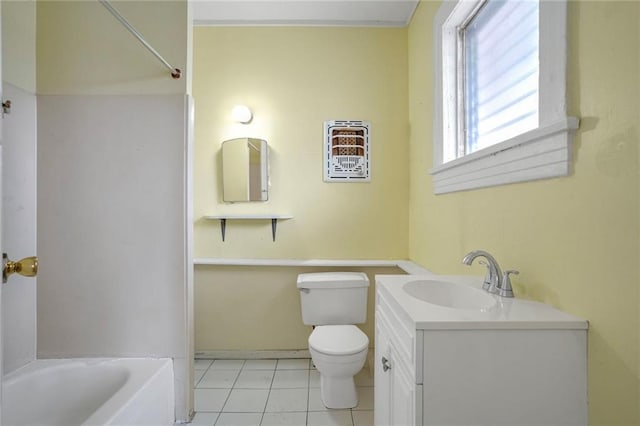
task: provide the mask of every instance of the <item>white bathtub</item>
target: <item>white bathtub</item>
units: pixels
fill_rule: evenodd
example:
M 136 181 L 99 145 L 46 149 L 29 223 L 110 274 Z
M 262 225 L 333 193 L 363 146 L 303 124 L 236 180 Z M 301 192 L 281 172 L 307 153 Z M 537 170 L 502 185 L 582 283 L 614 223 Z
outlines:
M 174 425 L 174 385 L 172 360 L 168 359 L 151 359 L 125 358 L 121 359 L 85 359 L 37 360 L 4 377 L 2 385 L 2 426 L 27 425 L 58 425 L 62 426 L 83 425 Z

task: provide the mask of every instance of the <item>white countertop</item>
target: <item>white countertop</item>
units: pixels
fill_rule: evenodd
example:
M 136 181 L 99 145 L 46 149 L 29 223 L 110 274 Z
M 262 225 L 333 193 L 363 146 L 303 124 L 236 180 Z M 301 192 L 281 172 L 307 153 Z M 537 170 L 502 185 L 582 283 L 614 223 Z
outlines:
M 415 324 L 416 329 L 430 330 L 445 329 L 449 330 L 456 329 L 460 330 L 475 329 L 587 329 L 589 324 L 586 320 L 573 316 L 545 304 L 517 298 L 506 298 L 495 295 L 489 295 L 497 300 L 494 305 L 486 309 L 454 309 L 425 302 L 410 295 L 403 290 L 403 285 L 408 282 L 423 279 L 448 281 L 481 289 L 483 280 L 482 276 L 444 276 L 433 274 L 423 274 L 419 275 L 376 275 L 376 282 L 377 288 L 394 307 L 403 311 L 410 321 Z

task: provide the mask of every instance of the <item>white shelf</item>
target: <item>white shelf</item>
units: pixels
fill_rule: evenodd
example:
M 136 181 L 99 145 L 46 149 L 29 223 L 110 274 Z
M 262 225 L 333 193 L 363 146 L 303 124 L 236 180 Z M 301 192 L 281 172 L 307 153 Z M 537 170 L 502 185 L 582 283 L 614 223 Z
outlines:
M 272 238 L 274 242 L 276 238 L 277 222 L 279 220 L 285 220 L 294 218 L 290 215 L 266 214 L 247 215 L 239 214 L 231 214 L 227 215 L 207 215 L 203 216 L 204 219 L 213 220 L 220 220 L 222 241 L 225 241 L 226 227 L 226 220 L 271 220 L 272 230 Z

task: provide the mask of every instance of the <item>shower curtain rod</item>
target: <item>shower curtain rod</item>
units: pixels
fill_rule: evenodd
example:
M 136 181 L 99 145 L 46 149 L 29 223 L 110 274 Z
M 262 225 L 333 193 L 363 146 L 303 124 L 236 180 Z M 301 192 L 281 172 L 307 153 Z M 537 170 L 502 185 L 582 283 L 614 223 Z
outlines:
M 98 0 L 131 34 L 135 37 L 159 60 L 171 71 L 171 77 L 178 80 L 181 76 L 181 70 L 173 67 L 155 50 L 133 26 L 112 6 L 108 0 Z

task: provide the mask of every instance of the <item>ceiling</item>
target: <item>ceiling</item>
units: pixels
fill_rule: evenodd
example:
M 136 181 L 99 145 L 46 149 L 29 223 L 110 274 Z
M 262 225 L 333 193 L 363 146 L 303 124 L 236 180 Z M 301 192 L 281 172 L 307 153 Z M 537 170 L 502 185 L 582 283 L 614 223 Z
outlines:
M 403 27 L 408 25 L 419 0 L 193 0 L 193 17 L 195 25 L 264 25 L 327 26 L 364 26 Z

